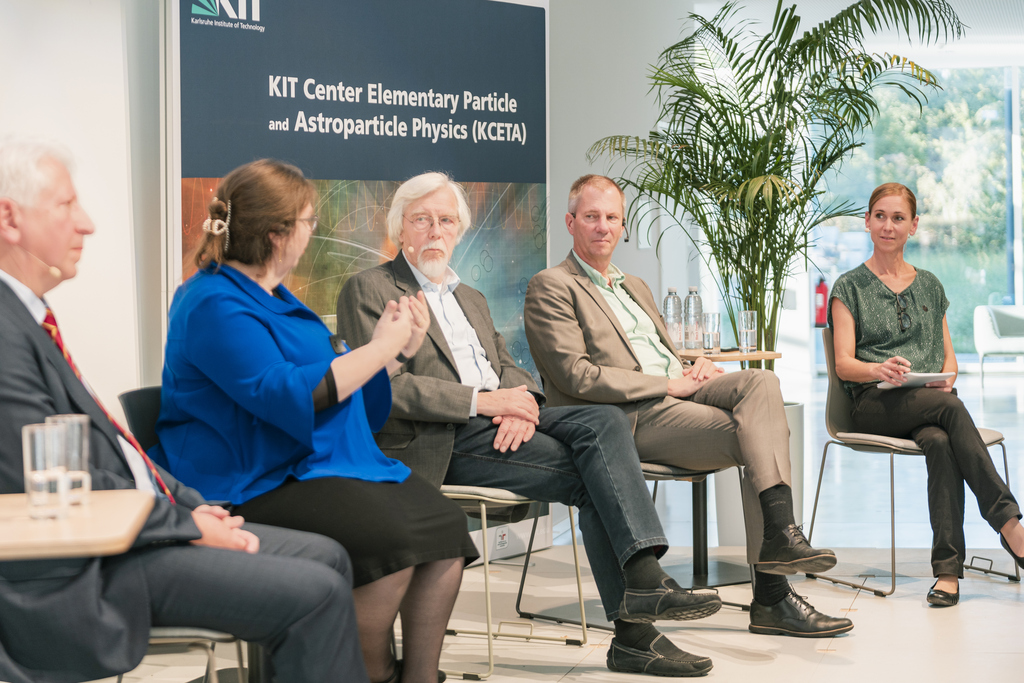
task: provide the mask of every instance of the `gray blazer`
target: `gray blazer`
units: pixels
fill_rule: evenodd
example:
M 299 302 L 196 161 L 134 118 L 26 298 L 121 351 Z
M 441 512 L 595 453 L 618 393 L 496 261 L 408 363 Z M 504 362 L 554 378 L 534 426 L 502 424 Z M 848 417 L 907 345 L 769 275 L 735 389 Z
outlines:
M 390 418 L 375 439 L 385 455 L 400 460 L 433 484 L 439 485 L 443 482 L 453 448 L 456 425 L 468 423 L 473 389 L 462 384 L 451 350 L 431 310 L 431 322 L 423 345 L 414 357 L 391 377 L 393 402 Z M 370 342 L 374 328 L 388 301 L 417 294 L 421 289 L 402 253 L 395 259 L 352 276 L 341 290 L 337 305 L 338 333 L 354 348 Z M 526 385 L 543 404 L 543 397 L 530 374 L 518 366 L 507 350 L 502 335 L 496 331 L 484 295 L 463 283 L 454 290 L 454 295 L 479 338 L 493 369 L 500 379 L 500 389 Z
M 524 308 L 524 318 L 527 340 L 540 373 L 551 405 L 616 404 L 626 412 L 635 430 L 637 417 L 637 402 L 667 396 L 667 378 L 644 374 L 627 335 L 599 289 L 571 252 L 564 261 L 535 275 L 529 283 Z M 626 274 L 623 287 L 651 318 L 666 348 L 673 348 L 651 290 L 642 279 Z
M 110 558 L 0 562 L 0 680 L 15 683 L 77 681 L 105 678 L 133 668 L 146 652 L 150 623 L 149 596 L 139 563 L 140 550 L 149 544 L 194 540 L 201 536 L 191 517 L 191 509 L 204 502 L 200 494 L 160 471 L 178 504 L 159 498 L 130 552 Z M 98 490 L 136 487 L 117 440 L 117 432 L 64 359 L 46 332 L 37 324 L 21 301 L 6 284 L 0 281 L 0 493 L 24 492 L 21 432 L 22 425 L 43 422 L 48 414 L 83 413 L 91 417 L 90 465 L 93 487 Z

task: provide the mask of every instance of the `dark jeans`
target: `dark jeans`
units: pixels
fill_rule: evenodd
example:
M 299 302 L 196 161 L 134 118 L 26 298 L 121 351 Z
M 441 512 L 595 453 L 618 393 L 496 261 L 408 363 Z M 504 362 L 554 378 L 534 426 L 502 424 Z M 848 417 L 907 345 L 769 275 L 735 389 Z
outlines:
M 963 529 L 965 502 L 964 482 L 975 493 L 982 516 L 996 532 L 1012 518 L 1021 516 L 1020 510 L 1008 487 L 997 472 L 987 449 L 970 415 L 954 391 L 949 393 L 932 388 L 881 390 L 872 386 L 854 390 L 853 426 L 860 432 L 914 440 L 925 454 L 928 477 L 928 494 L 930 518 L 933 534 L 932 560 L 933 574 L 954 574 L 962 578 L 966 551 Z
M 458 428 L 445 483 L 503 488 L 539 501 L 558 502 L 577 507 L 586 550 L 608 620 L 616 619 L 625 588 L 621 566 L 641 548 L 655 547 L 660 556 L 667 548 L 667 541 L 642 473 L 629 422 L 624 412 L 616 406 L 595 406 L 541 408 L 539 425 L 534 436 L 515 451 L 501 453 L 492 448 L 497 428 L 488 417 L 474 417 Z

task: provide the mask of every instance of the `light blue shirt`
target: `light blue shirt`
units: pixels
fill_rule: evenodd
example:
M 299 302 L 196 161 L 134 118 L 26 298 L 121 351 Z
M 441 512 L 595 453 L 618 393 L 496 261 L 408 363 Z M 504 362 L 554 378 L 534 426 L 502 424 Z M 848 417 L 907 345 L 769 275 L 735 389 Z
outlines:
M 26 307 L 37 324 L 41 326 L 46 316 L 47 304 L 23 283 L 4 271 L 0 269 L 0 279 L 10 287 Z M 137 489 L 148 492 L 155 495 L 157 491 L 149 469 L 135 448 L 118 434 L 118 441 L 135 480 Z M 95 393 L 84 378 L 80 378 L 83 384 L 92 397 L 96 399 Z
M 625 276 L 614 264 L 609 264 L 607 278 L 588 264 L 573 250 L 574 256 L 589 277 L 598 287 L 602 295 L 612 310 L 630 341 L 631 346 L 643 369 L 644 374 L 667 377 L 671 379 L 682 377 L 683 367 L 676 354 L 668 349 L 661 340 L 654 322 L 646 312 L 630 295 L 623 286 Z
M 435 284 L 413 265 L 409 263 L 410 268 L 425 296 L 451 350 L 462 384 L 474 388 L 469 417 L 477 415 L 477 395 L 479 391 L 493 391 L 499 388 L 500 381 L 485 353 L 476 331 L 469 322 L 453 293 L 461 281 L 453 269 L 448 266 L 442 285 Z

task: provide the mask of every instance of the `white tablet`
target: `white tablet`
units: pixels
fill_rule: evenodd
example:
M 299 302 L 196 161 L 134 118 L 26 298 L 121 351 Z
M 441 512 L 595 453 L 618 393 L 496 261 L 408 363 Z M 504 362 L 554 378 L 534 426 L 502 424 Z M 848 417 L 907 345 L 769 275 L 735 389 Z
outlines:
M 909 372 L 904 375 L 905 383 L 899 386 L 894 385 L 888 382 L 881 382 L 876 387 L 884 390 L 898 388 L 906 388 L 921 387 L 928 383 L 943 380 L 952 377 L 955 373 L 951 372 L 939 373 L 921 373 Z

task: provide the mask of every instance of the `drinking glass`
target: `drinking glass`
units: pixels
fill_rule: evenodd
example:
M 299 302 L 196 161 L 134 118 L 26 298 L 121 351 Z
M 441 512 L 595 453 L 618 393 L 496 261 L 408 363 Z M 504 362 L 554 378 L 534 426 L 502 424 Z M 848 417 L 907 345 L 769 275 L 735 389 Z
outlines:
M 715 355 L 721 353 L 720 333 L 721 331 L 721 318 L 719 313 L 703 313 L 703 347 L 704 355 Z
M 61 518 L 67 516 L 69 482 L 66 466 L 66 443 L 67 426 L 61 422 L 47 424 L 29 424 L 22 427 L 25 487 L 28 498 L 30 516 L 34 519 Z
M 739 323 L 739 345 L 741 353 L 751 353 L 757 351 L 757 311 L 747 310 L 740 312 Z
M 89 470 L 89 432 L 90 420 L 89 416 L 81 414 L 63 414 L 50 416 L 45 419 L 45 423 L 57 423 L 66 425 L 66 438 L 67 470 L 69 481 L 69 501 L 71 505 L 88 503 L 91 486 L 91 476 Z

